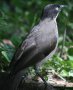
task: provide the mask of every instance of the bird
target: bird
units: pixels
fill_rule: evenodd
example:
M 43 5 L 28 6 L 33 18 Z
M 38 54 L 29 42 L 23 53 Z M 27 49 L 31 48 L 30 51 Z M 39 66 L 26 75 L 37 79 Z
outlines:
M 38 70 L 37 68 L 39 63 L 42 62 L 42 63 L 47 60 L 55 54 L 58 44 L 58 29 L 56 20 L 62 8 L 63 6 L 64 8 L 64 5 L 54 4 L 49 4 L 45 6 L 42 12 L 39 23 L 32 28 L 27 36 L 25 40 L 23 40 L 21 44 L 20 44 L 13 57 L 9 66 L 10 68 L 10 73 L 11 77 L 14 76 L 19 77 L 22 74 L 20 73 L 21 71 L 23 75 L 23 72 L 22 71 L 29 67 L 34 66 L 35 70 L 35 71 L 37 74 L 38 75 L 39 75 L 44 82 L 45 82 L 44 78 L 40 75 Z M 20 80 L 16 82 L 16 83 L 20 82 Z M 16 86 L 17 89 L 17 86 L 15 84 L 14 87 Z M 12 89 L 12 90 L 16 90 L 16 89 Z M 19 73 L 20 75 L 18 75 Z

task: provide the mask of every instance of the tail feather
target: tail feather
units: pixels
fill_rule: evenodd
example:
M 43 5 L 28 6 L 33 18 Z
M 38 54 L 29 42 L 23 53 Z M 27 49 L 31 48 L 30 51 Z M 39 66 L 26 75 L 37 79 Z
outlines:
M 10 86 L 9 84 L 9 90 L 17 90 L 17 89 L 20 84 L 20 83 L 22 80 L 25 72 L 23 71 L 18 72 L 16 75 L 14 75 L 10 74 L 9 77 L 9 82 Z

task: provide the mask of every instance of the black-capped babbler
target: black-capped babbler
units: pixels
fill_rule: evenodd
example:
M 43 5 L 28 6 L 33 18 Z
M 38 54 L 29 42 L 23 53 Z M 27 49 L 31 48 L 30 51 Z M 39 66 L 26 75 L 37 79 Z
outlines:
M 42 61 L 43 62 L 47 59 L 51 57 L 55 52 L 58 44 L 58 31 L 57 24 L 56 20 L 58 15 L 61 10 L 62 7 L 64 7 L 64 5 L 52 4 L 48 4 L 50 5 L 45 6 L 44 10 L 42 12 L 41 19 L 40 17 L 40 22 L 35 26 L 34 26 L 26 38 L 21 44 L 18 48 L 10 64 L 10 73 L 11 77 L 10 78 L 14 77 L 12 89 L 10 90 L 17 90 L 17 88 L 20 82 L 21 78 L 22 77 L 24 73 L 22 71 L 31 66 L 35 66 L 35 70 L 36 72 L 41 78 L 44 82 L 45 84 L 46 82 L 43 77 L 39 74 L 39 72 L 36 67 L 37 65 L 38 67 L 38 63 Z

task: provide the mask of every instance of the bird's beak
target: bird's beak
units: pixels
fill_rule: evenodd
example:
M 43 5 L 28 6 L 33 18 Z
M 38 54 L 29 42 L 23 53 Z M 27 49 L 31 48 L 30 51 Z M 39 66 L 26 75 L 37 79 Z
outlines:
M 61 8 L 67 7 L 67 5 L 60 5 L 60 9 Z

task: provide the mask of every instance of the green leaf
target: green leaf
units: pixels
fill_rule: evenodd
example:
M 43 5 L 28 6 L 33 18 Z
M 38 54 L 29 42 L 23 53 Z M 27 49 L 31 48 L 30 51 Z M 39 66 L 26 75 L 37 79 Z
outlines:
M 73 56 L 68 55 L 69 60 L 72 60 L 73 62 Z
M 8 63 L 9 61 L 9 59 L 6 52 L 4 51 L 1 52 L 2 54 L 6 59 Z
M 69 73 L 70 74 L 68 75 L 73 77 L 73 71 L 72 69 Z
M 60 74 L 62 76 L 68 76 L 69 75 L 67 71 L 66 70 L 62 70 Z
M 73 23 L 69 23 L 68 26 L 70 26 L 73 30 Z
M 68 49 L 68 51 L 69 55 L 73 56 L 73 47 L 72 47 Z

